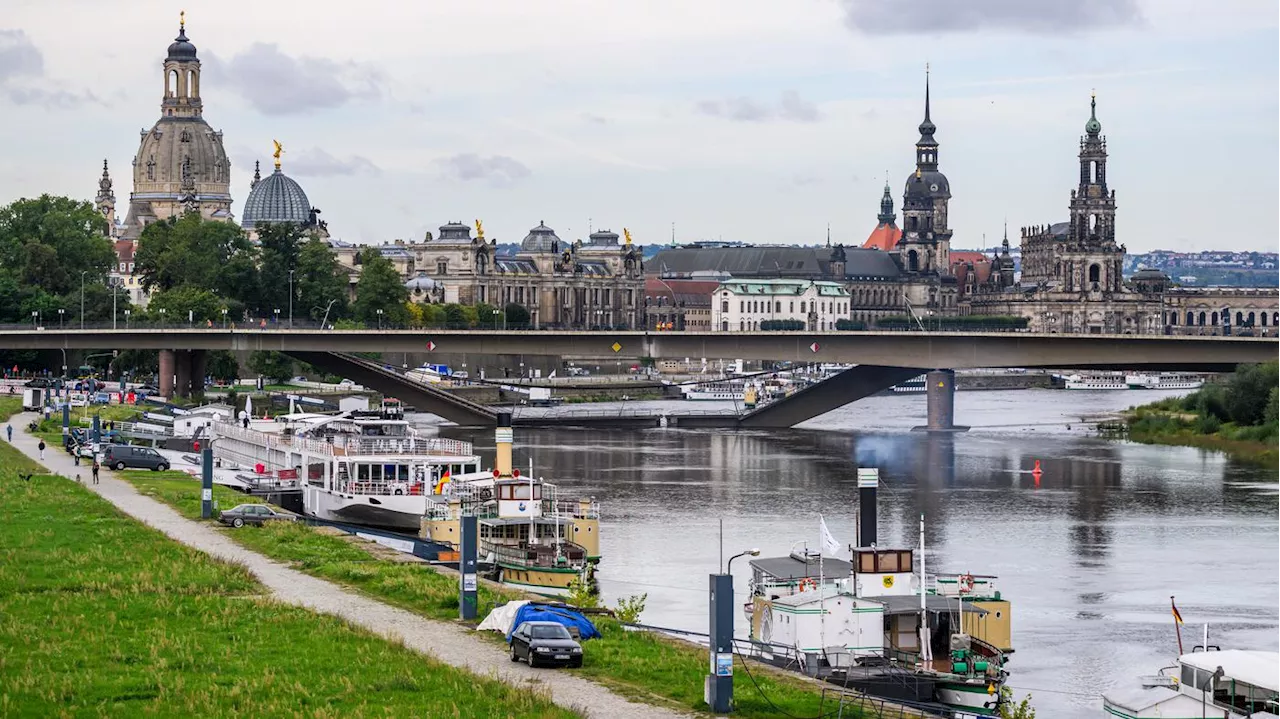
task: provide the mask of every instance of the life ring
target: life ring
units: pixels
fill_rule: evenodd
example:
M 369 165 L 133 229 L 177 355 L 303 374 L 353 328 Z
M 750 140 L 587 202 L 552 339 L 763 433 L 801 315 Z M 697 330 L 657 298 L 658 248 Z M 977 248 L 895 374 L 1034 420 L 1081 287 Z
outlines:
M 973 575 L 969 574 L 964 574 L 959 576 L 957 581 L 958 585 L 959 594 L 968 594 L 972 592 L 974 588 L 975 579 Z
M 398 487 L 394 489 L 394 495 L 398 496 L 402 496 L 405 494 L 405 490 L 402 488 Z
M 804 578 L 799 582 L 798 591 L 805 591 L 808 589 L 817 589 L 817 581 L 811 578 Z

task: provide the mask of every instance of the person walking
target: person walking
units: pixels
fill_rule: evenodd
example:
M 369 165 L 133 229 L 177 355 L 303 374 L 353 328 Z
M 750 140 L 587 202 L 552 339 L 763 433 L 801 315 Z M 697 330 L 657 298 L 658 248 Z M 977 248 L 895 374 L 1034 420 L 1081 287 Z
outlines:
M 44 462 L 45 456 L 46 444 L 42 438 L 38 444 L 39 456 L 40 460 Z
M 7 441 L 12 444 L 13 428 L 10 422 L 6 427 Z
M 92 465 L 92 474 L 93 484 L 99 484 L 99 477 L 100 465 L 96 458 L 95 458 Z

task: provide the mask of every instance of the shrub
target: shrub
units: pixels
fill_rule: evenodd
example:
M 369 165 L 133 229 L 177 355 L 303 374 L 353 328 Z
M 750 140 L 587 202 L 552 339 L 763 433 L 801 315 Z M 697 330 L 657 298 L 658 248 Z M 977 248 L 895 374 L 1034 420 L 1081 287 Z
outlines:
M 647 593 L 623 598 L 619 598 L 617 609 L 615 613 L 616 617 L 620 622 L 633 624 L 638 622 L 643 611 L 644 611 L 647 598 Z

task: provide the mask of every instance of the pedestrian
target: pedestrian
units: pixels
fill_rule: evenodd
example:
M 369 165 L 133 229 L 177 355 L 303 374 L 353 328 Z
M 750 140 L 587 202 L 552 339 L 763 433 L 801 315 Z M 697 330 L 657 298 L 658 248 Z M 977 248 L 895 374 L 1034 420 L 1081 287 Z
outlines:
M 99 484 L 99 477 L 100 465 L 95 456 L 95 458 L 92 467 L 92 472 L 93 484 Z
M 80 460 L 81 458 L 78 445 L 72 447 L 71 452 L 73 455 L 73 460 L 75 465 L 78 466 L 80 465 Z
M 12 444 L 13 429 L 11 423 L 6 426 L 7 441 Z
M 45 456 L 46 444 L 42 438 L 38 445 L 39 455 L 39 459 L 44 462 Z

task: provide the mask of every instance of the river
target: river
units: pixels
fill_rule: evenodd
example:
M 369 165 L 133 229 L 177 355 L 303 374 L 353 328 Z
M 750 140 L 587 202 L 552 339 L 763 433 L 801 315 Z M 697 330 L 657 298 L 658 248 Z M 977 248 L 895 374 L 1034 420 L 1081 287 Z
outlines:
M 784 556 L 798 540 L 817 548 L 820 513 L 842 545 L 854 542 L 857 466 L 880 467 L 879 528 L 881 546 L 918 547 L 918 515 L 925 513 L 928 569 L 998 575 L 1001 592 L 1013 602 L 1014 647 L 1009 684 L 1018 696 L 1029 693 L 1042 718 L 1102 717 L 1100 695 L 1168 664 L 1178 651 L 1168 597 L 1176 594 L 1187 648 L 1200 643 L 1201 625 L 1210 624 L 1210 643 L 1227 648 L 1278 649 L 1280 574 L 1276 470 L 1241 465 L 1213 452 L 1106 440 L 1091 436 L 1081 417 L 1146 403 L 1178 392 L 1138 391 L 1087 392 L 1036 390 L 961 392 L 956 397 L 956 423 L 971 426 L 970 432 L 941 436 L 910 431 L 925 418 L 923 394 L 870 397 L 787 431 L 517 429 L 515 463 L 524 468 L 532 458 L 539 474 L 573 494 L 596 496 L 602 507 L 601 593 L 611 606 L 619 596 L 647 593 L 645 623 L 696 631 L 707 631 L 707 575 L 720 565 L 722 519 L 724 557 L 755 547 L 765 556 Z M 494 447 L 491 432 L 442 428 L 442 434 L 473 440 L 488 463 Z M 745 602 L 749 568 L 745 557 L 734 563 L 735 586 Z M 1044 472 L 1038 484 L 1030 473 L 1036 459 Z M 628 407 L 664 404 L 629 402 Z

